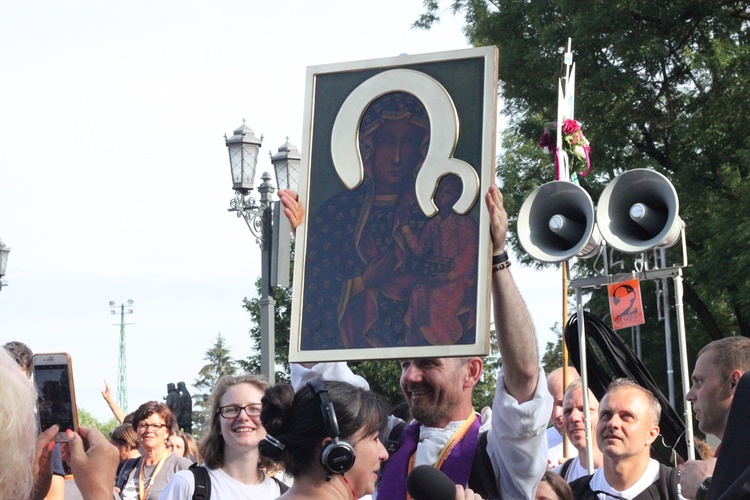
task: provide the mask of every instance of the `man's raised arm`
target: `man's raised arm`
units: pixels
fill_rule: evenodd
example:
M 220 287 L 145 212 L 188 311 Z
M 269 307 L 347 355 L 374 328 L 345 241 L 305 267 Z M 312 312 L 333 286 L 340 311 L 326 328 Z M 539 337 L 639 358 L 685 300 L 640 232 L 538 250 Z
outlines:
M 494 310 L 494 318 L 499 348 L 502 357 L 505 386 L 508 393 L 521 403 L 531 400 L 536 390 L 539 374 L 539 359 L 537 343 L 533 321 L 510 272 L 507 267 L 494 266 L 492 272 L 492 294 Z M 504 251 L 508 225 L 508 217 L 503 205 L 503 198 L 497 186 L 492 186 L 486 196 L 486 201 L 489 212 L 491 231 L 495 252 Z

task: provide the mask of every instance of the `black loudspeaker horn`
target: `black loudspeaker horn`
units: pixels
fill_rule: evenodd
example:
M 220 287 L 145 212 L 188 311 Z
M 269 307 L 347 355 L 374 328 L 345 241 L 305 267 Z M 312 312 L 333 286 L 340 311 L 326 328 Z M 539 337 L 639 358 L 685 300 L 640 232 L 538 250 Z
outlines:
M 626 172 L 615 178 L 603 191 L 597 206 L 597 224 L 605 241 L 616 250 L 626 253 L 638 253 L 659 247 L 670 247 L 678 241 L 684 224 L 679 217 L 679 201 L 674 187 L 666 177 L 655 171 L 647 169 L 635 169 Z
M 583 188 L 573 183 L 562 181 L 554 181 L 543 185 L 532 192 L 522 205 L 518 218 L 518 236 L 522 246 L 535 259 L 543 262 L 554 263 L 561 262 L 575 256 L 583 258 L 591 257 L 597 253 L 601 243 L 601 237 L 595 223 L 594 205 L 590 197 Z

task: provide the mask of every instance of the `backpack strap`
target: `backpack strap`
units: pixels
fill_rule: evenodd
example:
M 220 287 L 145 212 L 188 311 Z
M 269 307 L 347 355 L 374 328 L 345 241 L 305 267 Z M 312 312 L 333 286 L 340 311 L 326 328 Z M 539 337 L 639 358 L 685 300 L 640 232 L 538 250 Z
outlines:
M 197 463 L 193 463 L 189 468 L 193 475 L 195 484 L 194 491 L 192 498 L 194 500 L 209 500 L 211 495 L 211 484 L 210 477 L 206 468 L 198 465 Z
M 289 490 L 289 486 L 275 477 L 271 477 L 277 484 L 279 488 L 280 492 L 280 494 L 284 494 L 285 492 Z
M 137 468 L 140 462 L 141 457 L 127 459 L 123 465 L 117 478 L 115 484 L 115 488 L 116 486 L 121 492 L 127 482 L 132 471 Z
M 468 486 L 483 498 L 487 500 L 500 500 L 501 496 L 497 488 L 497 484 L 491 460 L 487 452 L 488 432 L 486 431 L 480 433 L 478 438 L 477 445 L 468 482 Z
M 659 475 L 658 479 L 642 492 L 635 497 L 634 500 L 677 500 L 681 498 L 678 494 L 678 488 L 679 478 L 678 469 L 670 467 L 660 463 L 659 466 Z
M 575 457 L 574 457 L 565 461 L 562 466 L 560 472 L 560 476 L 564 478 L 567 482 L 567 476 L 568 472 L 573 464 Z
M 407 424 L 405 421 L 401 421 L 392 429 L 385 444 L 386 449 L 390 455 L 394 453 L 399 449 L 401 441 L 401 435 L 403 431 Z
M 679 500 L 678 487 L 680 476 L 678 469 L 660 464 L 659 480 L 660 486 L 667 491 L 663 491 L 668 495 L 669 500 Z
M 593 477 L 593 473 L 592 475 L 583 476 L 569 483 L 569 487 L 570 486 L 573 493 L 573 497 L 578 500 L 589 498 L 596 498 L 596 494 L 589 487 L 591 481 Z

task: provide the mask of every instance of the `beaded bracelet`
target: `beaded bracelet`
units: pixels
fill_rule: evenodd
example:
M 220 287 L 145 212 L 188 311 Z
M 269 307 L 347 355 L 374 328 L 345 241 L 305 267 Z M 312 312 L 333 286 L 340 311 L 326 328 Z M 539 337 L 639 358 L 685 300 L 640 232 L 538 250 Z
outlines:
M 492 270 L 493 272 L 501 270 L 507 268 L 511 266 L 511 262 L 510 261 L 506 261 L 492 266 Z
M 492 271 L 498 271 L 510 267 L 511 263 L 508 255 L 506 250 L 501 253 L 493 255 L 492 260 Z

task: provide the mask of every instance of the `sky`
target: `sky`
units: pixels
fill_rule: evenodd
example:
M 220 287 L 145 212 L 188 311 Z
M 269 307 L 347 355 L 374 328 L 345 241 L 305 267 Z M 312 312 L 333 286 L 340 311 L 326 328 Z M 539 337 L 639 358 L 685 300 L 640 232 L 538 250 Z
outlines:
M 226 210 L 233 195 L 225 138 L 245 120 L 258 136 L 265 136 L 257 173 L 273 169 L 267 157 L 287 140 L 301 149 L 306 68 L 315 65 L 469 48 L 461 29 L 464 20 L 448 12 L 430 32 L 410 28 L 422 10 L 422 0 L 217 1 L 177 0 L 114 2 L 42 0 L 34 2 L 3 2 L 0 8 L 0 159 L 0 239 L 11 248 L 5 280 L 9 284 L 0 291 L 0 343 L 20 339 L 37 352 L 67 352 L 72 356 L 78 405 L 103 422 L 112 416 L 100 393 L 106 379 L 115 391 L 118 373 L 120 318 L 110 314 L 110 300 L 119 305 L 133 299 L 133 314 L 125 315 L 129 412 L 145 401 L 164 399 L 169 382 L 185 381 L 190 389 L 209 349 L 221 333 L 235 359 L 249 356 L 250 315 L 241 307 L 243 298 L 252 295 L 260 269 L 260 251 L 245 223 Z M 560 320 L 560 277 L 557 271 L 536 272 L 516 264 L 512 269 L 535 320 L 541 348 L 553 338 L 549 329 Z

